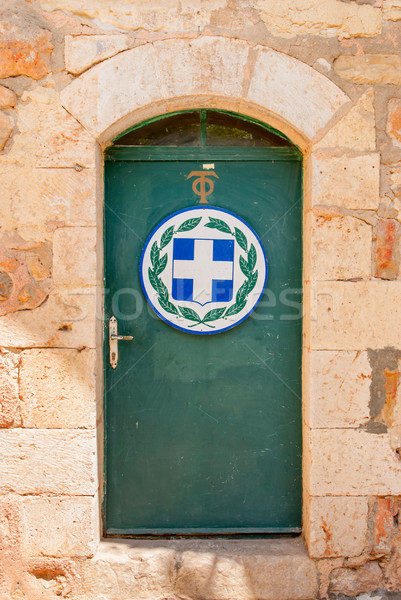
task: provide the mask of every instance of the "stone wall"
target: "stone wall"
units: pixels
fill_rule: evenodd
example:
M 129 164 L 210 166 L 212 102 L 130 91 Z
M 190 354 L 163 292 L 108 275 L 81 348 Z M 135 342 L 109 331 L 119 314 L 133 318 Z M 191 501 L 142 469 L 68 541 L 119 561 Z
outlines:
M 0 600 L 12 600 L 186 598 L 209 600 L 283 600 L 352 596 L 384 589 L 378 597 L 401 592 L 401 327 L 401 233 L 401 1 L 393 0 L 99 0 L 0 0 L 0 450 Z M 216 107 L 248 114 L 279 128 L 305 151 L 304 279 L 305 283 L 304 347 L 304 511 L 303 534 L 309 557 L 298 546 L 243 547 L 240 551 L 222 547 L 129 546 L 116 553 L 101 538 L 102 440 L 101 344 L 102 328 L 102 151 L 118 133 L 148 117 L 190 107 Z

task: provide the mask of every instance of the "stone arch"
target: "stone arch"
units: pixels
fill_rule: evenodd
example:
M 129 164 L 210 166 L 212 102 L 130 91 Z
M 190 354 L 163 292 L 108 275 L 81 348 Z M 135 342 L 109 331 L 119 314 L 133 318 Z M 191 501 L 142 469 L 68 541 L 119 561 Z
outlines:
M 120 53 L 85 72 L 62 91 L 61 98 L 64 107 L 101 142 L 107 142 L 130 126 L 144 119 L 174 110 L 197 107 L 226 108 L 265 120 L 290 135 L 295 143 L 304 146 L 318 135 L 348 98 L 333 82 L 301 61 L 266 47 L 252 45 L 245 41 L 214 36 L 206 36 L 190 40 L 166 40 L 140 46 Z

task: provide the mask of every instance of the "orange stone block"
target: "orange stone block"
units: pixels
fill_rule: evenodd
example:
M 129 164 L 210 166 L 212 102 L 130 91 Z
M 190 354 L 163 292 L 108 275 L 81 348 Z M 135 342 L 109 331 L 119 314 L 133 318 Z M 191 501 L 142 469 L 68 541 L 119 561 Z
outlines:
M 4 234 L 0 239 L 0 316 L 17 311 L 36 308 L 47 298 L 50 288 L 50 283 L 52 256 L 51 248 L 48 243 L 25 241 L 16 234 Z
M 392 540 L 397 531 L 397 527 L 395 518 L 398 514 L 399 508 L 396 498 L 378 498 L 372 499 L 370 503 L 369 532 L 368 537 L 370 544 L 371 552 L 373 556 L 379 556 L 387 555 L 391 552 Z
M 397 146 L 401 146 L 401 100 L 396 98 L 389 100 L 388 109 L 388 114 L 387 131 L 393 141 Z
M 50 54 L 53 49 L 50 32 L 39 27 L 26 17 L 19 13 L 14 13 L 8 11 L 0 15 L 0 79 L 21 75 L 25 75 L 37 80 L 50 72 Z
M 399 272 L 400 260 L 400 252 L 399 248 L 400 236 L 400 226 L 398 222 L 394 220 L 388 219 L 379 221 L 375 229 L 375 244 L 374 248 L 375 268 L 375 276 L 384 279 L 392 280 L 397 278 Z

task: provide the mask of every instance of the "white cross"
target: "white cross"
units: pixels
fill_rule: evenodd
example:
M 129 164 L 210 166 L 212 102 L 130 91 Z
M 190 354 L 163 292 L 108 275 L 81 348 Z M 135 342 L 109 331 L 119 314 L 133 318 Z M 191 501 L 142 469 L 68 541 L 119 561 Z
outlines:
M 210 302 L 212 297 L 212 280 L 231 280 L 233 266 L 231 261 L 213 261 L 213 240 L 208 240 L 196 239 L 194 242 L 194 260 L 174 260 L 174 278 L 181 279 L 193 279 L 193 299 L 203 305 L 207 302 Z

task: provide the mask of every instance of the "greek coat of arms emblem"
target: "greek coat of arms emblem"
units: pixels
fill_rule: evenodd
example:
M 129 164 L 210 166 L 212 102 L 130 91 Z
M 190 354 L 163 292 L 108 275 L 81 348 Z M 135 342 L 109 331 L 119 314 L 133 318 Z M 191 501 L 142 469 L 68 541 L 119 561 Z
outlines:
M 234 327 L 248 317 L 261 299 L 267 280 L 267 261 L 261 241 L 253 229 L 239 217 L 229 211 L 215 207 L 208 206 L 184 209 L 169 216 L 152 231 L 145 244 L 140 261 L 140 277 L 143 290 L 149 304 L 159 317 L 177 329 L 196 334 L 218 333 Z

